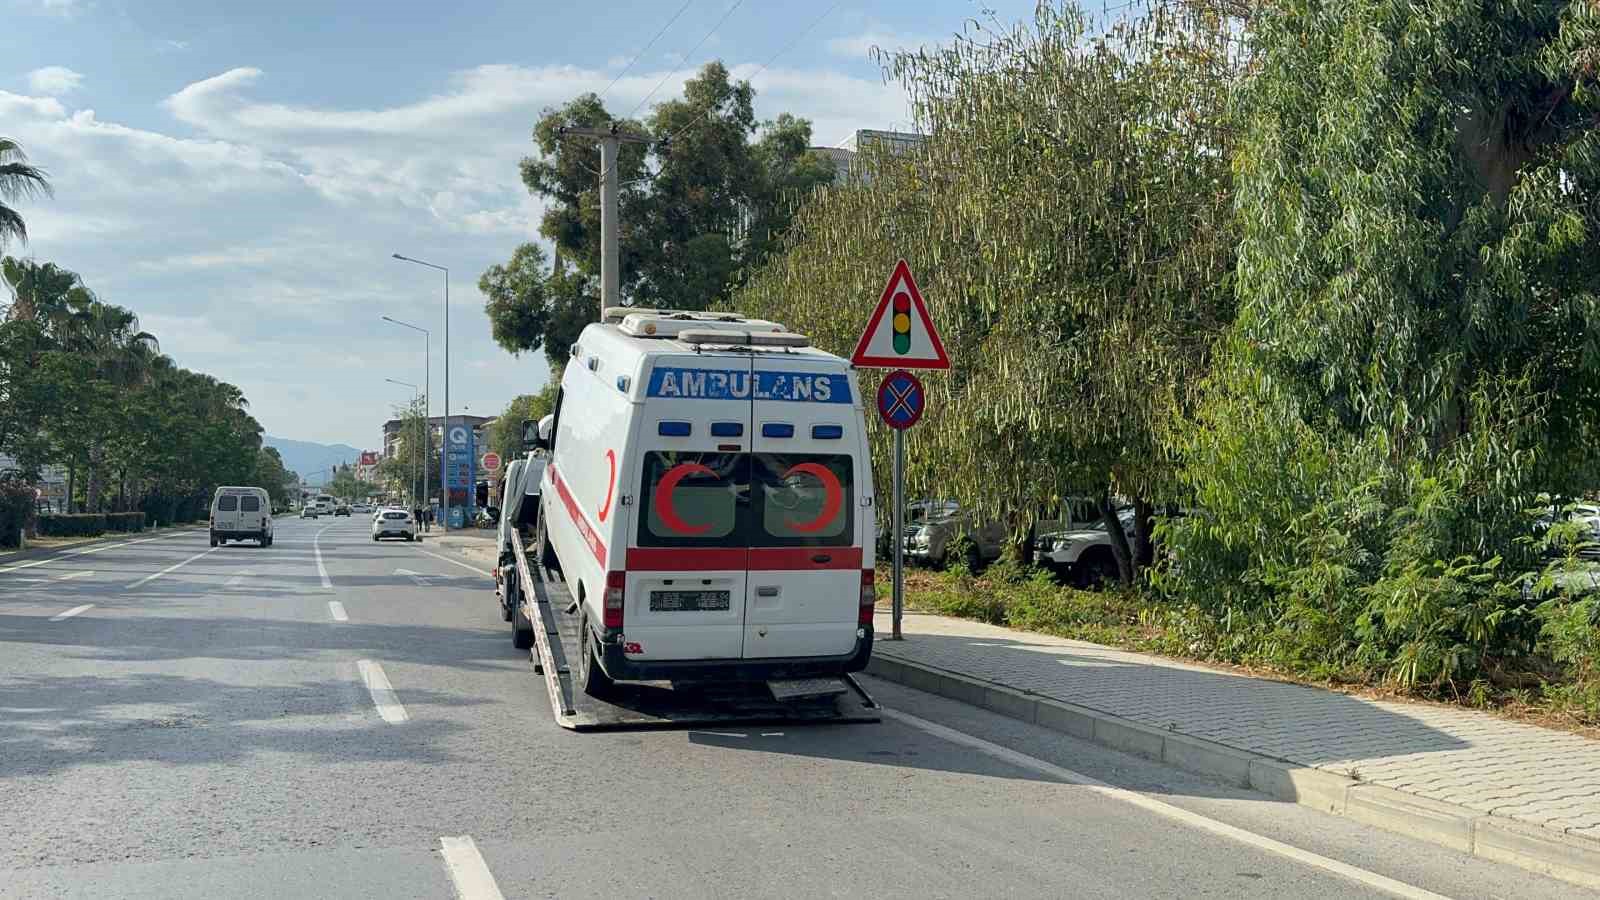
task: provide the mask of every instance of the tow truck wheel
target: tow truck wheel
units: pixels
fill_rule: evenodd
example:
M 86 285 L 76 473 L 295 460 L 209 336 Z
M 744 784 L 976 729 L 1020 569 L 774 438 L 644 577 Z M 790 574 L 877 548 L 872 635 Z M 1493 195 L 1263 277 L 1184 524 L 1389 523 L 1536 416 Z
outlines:
M 513 571 L 513 578 L 508 578 L 502 584 L 500 602 L 503 621 L 512 621 L 514 608 L 518 605 L 517 590 L 513 580 L 515 576 Z
M 514 648 L 521 650 L 526 650 L 532 647 L 534 642 L 533 624 L 522 611 L 520 603 L 512 607 L 510 619 L 512 623 L 512 640 Z
M 601 667 L 596 658 L 597 646 L 589 628 L 586 614 L 580 617 L 579 636 L 581 641 L 578 678 L 579 685 L 586 694 L 599 698 L 606 696 L 615 684 Z

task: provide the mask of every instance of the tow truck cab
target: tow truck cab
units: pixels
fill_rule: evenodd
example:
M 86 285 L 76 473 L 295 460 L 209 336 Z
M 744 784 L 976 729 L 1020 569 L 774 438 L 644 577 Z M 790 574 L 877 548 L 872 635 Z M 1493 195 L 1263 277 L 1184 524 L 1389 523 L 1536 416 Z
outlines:
M 809 341 L 774 322 L 700 312 L 618 309 L 586 328 L 572 351 L 553 414 L 539 425 L 540 442 L 551 452 L 541 491 L 542 534 L 582 610 L 584 649 L 609 680 L 747 680 L 834 676 L 864 668 L 871 651 L 874 548 L 873 485 L 860 391 L 848 361 L 809 346 Z

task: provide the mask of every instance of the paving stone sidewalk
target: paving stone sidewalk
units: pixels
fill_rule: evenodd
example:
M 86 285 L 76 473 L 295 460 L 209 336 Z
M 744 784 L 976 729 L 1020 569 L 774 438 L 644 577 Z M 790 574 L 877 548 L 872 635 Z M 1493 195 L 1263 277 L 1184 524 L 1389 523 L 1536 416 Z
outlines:
M 1372 700 L 1175 662 L 1137 653 L 934 615 L 906 614 L 901 642 L 878 640 L 873 655 L 937 669 L 1127 719 L 1137 723 L 1387 787 L 1410 794 L 1600 842 L 1600 741 L 1509 721 L 1471 710 Z M 880 611 L 875 627 L 879 636 L 890 633 L 889 617 Z

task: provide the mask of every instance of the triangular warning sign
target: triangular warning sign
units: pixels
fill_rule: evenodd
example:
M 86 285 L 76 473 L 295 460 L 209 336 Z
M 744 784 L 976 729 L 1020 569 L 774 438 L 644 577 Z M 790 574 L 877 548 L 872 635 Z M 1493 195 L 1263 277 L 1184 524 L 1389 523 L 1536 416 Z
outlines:
M 856 366 L 869 368 L 948 369 L 951 364 L 905 259 L 900 259 L 896 265 L 886 285 L 879 302 L 859 340 L 851 359 Z

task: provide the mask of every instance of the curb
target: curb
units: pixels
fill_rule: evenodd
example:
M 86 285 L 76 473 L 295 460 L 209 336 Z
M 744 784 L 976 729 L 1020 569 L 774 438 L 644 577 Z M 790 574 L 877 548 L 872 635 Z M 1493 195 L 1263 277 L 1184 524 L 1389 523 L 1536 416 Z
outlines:
M 1107 747 L 1291 802 L 1427 841 L 1489 860 L 1513 865 L 1586 887 L 1600 889 L 1600 842 L 1426 798 L 1176 732 L 1158 729 L 1108 713 L 1056 700 L 935 667 L 873 653 L 865 670 L 868 674 L 1034 724 Z

